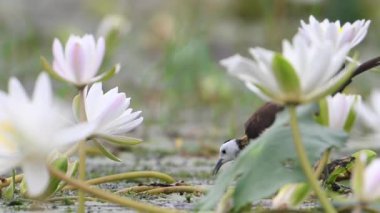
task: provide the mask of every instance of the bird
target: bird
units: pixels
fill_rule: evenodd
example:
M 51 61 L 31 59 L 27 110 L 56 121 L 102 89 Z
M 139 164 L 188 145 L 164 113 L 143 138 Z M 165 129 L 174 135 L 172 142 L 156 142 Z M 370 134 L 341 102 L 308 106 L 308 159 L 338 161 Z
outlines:
M 245 134 L 242 138 L 231 139 L 224 142 L 221 146 L 219 152 L 219 158 L 213 170 L 213 175 L 216 175 L 220 168 L 227 162 L 234 160 L 243 149 L 248 145 L 251 140 L 256 138 L 260 136 L 262 132 L 271 126 L 274 122 L 276 118 L 276 114 L 284 109 L 284 106 L 271 102 L 267 102 L 251 115 L 251 117 L 246 121 L 245 125 Z M 349 79 L 339 88 L 332 94 L 335 94 L 341 92 L 351 83 L 353 78 L 358 75 L 363 73 L 375 67 L 380 66 L 380 56 L 366 61 L 359 65 L 351 75 Z M 342 70 L 343 70 L 345 66 L 343 63 Z
M 219 170 L 224 163 L 234 160 L 243 149 L 249 144 L 250 140 L 254 139 L 260 136 L 262 132 L 272 125 L 275 122 L 276 114 L 284 109 L 284 106 L 271 102 L 267 102 L 260 107 L 257 111 L 255 111 L 245 123 L 245 134 L 242 138 L 230 139 L 226 141 L 221 145 L 219 153 L 220 156 L 213 171 L 213 175 L 216 175 Z

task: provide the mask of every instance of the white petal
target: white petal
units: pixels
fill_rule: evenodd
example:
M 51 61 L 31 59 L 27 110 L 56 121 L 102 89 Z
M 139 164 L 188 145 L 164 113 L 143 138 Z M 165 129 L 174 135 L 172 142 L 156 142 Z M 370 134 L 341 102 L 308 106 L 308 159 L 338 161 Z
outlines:
M 118 129 L 113 130 L 112 133 L 113 134 L 121 134 L 126 133 L 132 130 L 138 126 L 143 122 L 143 118 L 141 117 L 135 120 L 130 122 L 122 127 Z
M 18 79 L 12 77 L 9 81 L 9 95 L 14 98 L 18 99 L 19 101 L 28 102 L 29 100 L 29 99 L 23 87 L 19 81 L 18 80 Z
M 57 148 L 61 146 L 65 146 L 83 140 L 93 134 L 97 126 L 97 123 L 82 123 L 69 127 L 65 128 L 60 131 L 54 136 L 53 140 L 55 144 L 54 144 Z
M 35 104 L 42 105 L 44 104 L 50 106 L 48 105 L 53 102 L 52 101 L 53 96 L 51 87 L 50 80 L 47 74 L 45 73 L 41 73 L 38 78 L 35 85 L 33 96 L 33 101 Z
M 31 196 L 37 196 L 43 193 L 44 191 L 47 187 L 49 183 L 49 173 L 47 168 L 46 161 L 39 159 L 35 159 L 31 158 L 27 160 L 24 160 L 22 165 L 22 169 L 24 173 L 24 177 L 26 181 L 28 190 L 28 194 Z
M 13 169 L 19 165 L 21 161 L 21 158 L 18 156 L 3 156 L 1 152 L 0 154 L 0 175 L 3 175 L 8 172 L 12 169 Z
M 370 164 L 365 170 L 364 174 L 364 178 L 363 183 L 364 181 L 363 193 L 365 196 L 373 200 L 380 198 L 380 159 L 374 159 Z

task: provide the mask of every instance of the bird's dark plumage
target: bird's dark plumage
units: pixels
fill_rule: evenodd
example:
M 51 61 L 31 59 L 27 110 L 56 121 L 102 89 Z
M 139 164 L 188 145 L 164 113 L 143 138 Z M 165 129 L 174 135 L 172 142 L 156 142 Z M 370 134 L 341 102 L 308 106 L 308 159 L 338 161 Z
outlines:
M 284 109 L 284 107 L 280 105 L 271 102 L 267 102 L 269 103 L 266 103 L 251 115 L 251 117 L 246 121 L 245 126 L 245 132 L 246 136 L 250 139 L 254 139 L 258 137 L 262 132 L 273 124 L 275 120 L 276 116 L 276 114 Z

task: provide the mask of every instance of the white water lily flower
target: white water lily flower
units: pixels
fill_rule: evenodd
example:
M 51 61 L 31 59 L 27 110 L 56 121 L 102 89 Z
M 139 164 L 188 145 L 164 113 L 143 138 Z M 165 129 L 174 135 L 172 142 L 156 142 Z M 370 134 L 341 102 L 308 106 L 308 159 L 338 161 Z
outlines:
M 321 107 L 319 115 L 319 118 L 322 124 L 334 129 L 340 130 L 344 130 L 348 132 L 350 131 L 354 124 L 356 119 L 356 113 L 355 109 L 358 104 L 360 104 L 361 98 L 359 95 L 349 95 L 338 93 L 333 96 L 329 96 L 324 99 L 320 102 Z
M 351 185 L 353 189 L 354 195 L 359 201 L 366 202 L 370 202 L 375 201 L 380 199 L 380 159 L 374 159 L 369 165 L 364 168 L 366 159 L 361 156 L 360 159 L 361 162 L 357 162 L 354 166 L 353 174 L 351 178 Z
M 362 195 L 363 195 L 365 200 L 375 200 L 380 199 L 380 159 L 375 159 L 368 165 L 364 171 L 363 178 L 363 191 Z
M 125 93 L 119 92 L 117 87 L 114 88 L 105 93 L 103 92 L 102 87 L 102 83 L 94 83 L 88 90 L 85 96 L 85 108 L 87 121 L 90 123 L 95 123 L 97 127 L 94 132 L 95 135 L 101 135 L 105 136 L 120 135 L 130 131 L 138 126 L 142 123 L 143 119 L 141 116 L 141 111 L 132 112 L 132 108 L 129 108 L 130 102 L 130 98 L 127 98 Z
M 335 48 L 338 49 L 344 47 L 347 43 L 352 48 L 362 41 L 366 35 L 370 22 L 365 20 L 358 20 L 353 23 L 345 23 L 342 27 L 339 21 L 331 22 L 327 19 L 320 22 L 310 15 L 308 24 L 301 20 L 301 26 L 299 29 L 299 34 L 306 38 L 309 42 L 318 43 L 323 43 L 327 41 L 333 42 Z
M 22 168 L 27 185 L 29 196 L 36 196 L 43 193 L 49 182 L 49 173 L 47 167 L 49 154 L 53 151 L 67 146 L 85 138 L 92 132 L 94 127 L 88 124 L 79 124 L 73 125 L 63 116 L 62 109 L 55 104 L 53 97 L 50 81 L 47 75 L 43 73 L 38 76 L 32 98 L 29 98 L 24 89 L 18 80 L 14 78 L 10 79 L 8 94 L 4 92 L 0 91 L 0 174 L 3 174 L 18 166 Z
M 305 38 L 298 34 L 293 38 L 292 43 L 285 40 L 283 43 L 282 54 L 261 48 L 252 48 L 249 50 L 254 60 L 237 55 L 222 60 L 221 64 L 226 67 L 229 73 L 234 76 L 245 82 L 248 88 L 264 99 L 283 104 L 300 104 L 310 102 L 318 99 L 338 89 L 343 83 L 349 79 L 353 70 L 353 64 L 342 68 L 350 48 L 350 44 L 345 44 L 338 50 L 334 50 L 334 43 L 330 41 L 319 43 L 308 42 Z
M 56 38 L 53 43 L 53 53 L 54 57 L 53 66 L 53 70 L 62 78 L 74 84 L 79 86 L 83 86 L 93 82 L 103 60 L 105 52 L 105 41 L 101 36 L 96 42 L 92 35 L 86 35 L 82 37 L 72 35 L 67 42 L 64 50 L 61 42 Z
M 373 90 L 369 98 L 369 100 L 367 104 L 362 103 L 357 106 L 358 118 L 359 116 L 360 120 L 364 122 L 364 124 L 371 128 L 375 133 L 379 133 L 380 121 L 380 90 L 378 89 L 374 89 L 376 90 Z

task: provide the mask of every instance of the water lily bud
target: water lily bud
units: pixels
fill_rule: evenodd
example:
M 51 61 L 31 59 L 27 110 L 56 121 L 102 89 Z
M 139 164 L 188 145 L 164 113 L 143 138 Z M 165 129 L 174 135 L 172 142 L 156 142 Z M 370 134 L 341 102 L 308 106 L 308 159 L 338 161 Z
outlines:
M 355 162 L 354 167 L 352 172 L 353 174 L 351 178 L 351 185 L 354 195 L 356 199 L 362 202 L 371 202 L 380 199 L 380 159 L 376 159 L 369 161 L 374 157 L 373 153 L 375 152 L 362 151 L 358 158 Z M 370 162 L 368 166 L 365 165 Z
M 361 98 L 359 95 L 349 95 L 338 93 L 333 96 L 329 96 L 325 98 L 320 101 L 320 110 L 317 119 L 322 125 L 325 125 L 333 129 L 342 130 L 349 132 L 352 128 L 355 123 L 356 119 L 356 113 L 355 109 L 358 104 L 360 104 Z
M 306 183 L 295 183 L 291 184 L 287 184 L 282 187 L 272 201 L 272 207 L 276 209 L 284 209 L 293 208 L 297 207 L 300 203 L 306 199 L 309 194 L 310 188 Z

